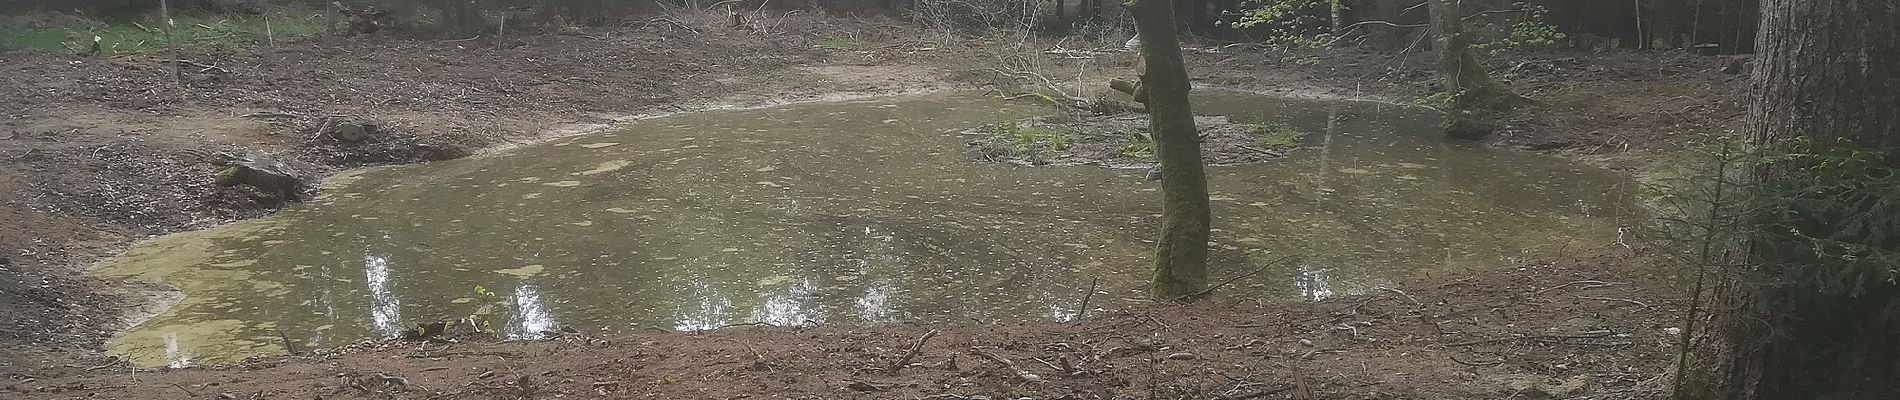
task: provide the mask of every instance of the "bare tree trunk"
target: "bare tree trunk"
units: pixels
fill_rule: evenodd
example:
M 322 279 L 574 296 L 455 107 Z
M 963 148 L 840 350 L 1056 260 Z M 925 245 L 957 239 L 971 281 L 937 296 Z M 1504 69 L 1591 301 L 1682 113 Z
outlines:
M 1634 22 L 1635 27 L 1636 49 L 1647 49 L 1649 41 L 1645 35 L 1643 19 L 1642 4 L 1641 0 L 1632 0 L 1635 15 Z
M 1178 41 L 1173 7 L 1168 0 L 1134 0 L 1131 11 L 1135 18 L 1146 68 L 1141 80 L 1149 96 L 1148 106 L 1156 156 L 1160 164 L 1164 218 L 1161 237 L 1158 243 L 1152 295 L 1159 300 L 1189 300 L 1202 294 L 1208 284 L 1207 271 L 1208 242 L 1210 234 L 1211 214 L 1198 132 L 1194 124 L 1188 95 L 1190 85 Z
M 1336 35 L 1343 34 L 1342 30 L 1344 25 L 1342 16 L 1344 9 L 1343 0 L 1329 0 L 1330 11 L 1329 16 L 1331 27 L 1331 34 Z
M 1888 278 L 1855 284 L 1855 290 L 1824 290 L 1813 282 L 1791 278 L 1832 273 L 1815 269 L 1836 267 L 1801 251 L 1775 251 L 1757 238 L 1751 247 L 1749 270 L 1709 308 L 1715 311 L 1716 337 L 1697 349 L 1704 364 L 1695 374 L 1707 387 L 1692 390 L 1693 395 L 1741 400 L 1768 399 L 1900 399 L 1900 324 L 1900 287 Z M 1754 97 L 1747 122 L 1751 142 L 1769 156 L 1848 145 L 1855 149 L 1900 156 L 1900 81 L 1900 7 L 1887 0 L 1762 0 L 1752 83 Z M 1807 160 L 1772 159 L 1752 170 L 1755 189 L 1779 194 L 1789 189 L 1818 190 L 1812 182 L 1827 176 Z M 1831 235 L 1825 228 L 1837 226 L 1842 217 L 1799 213 L 1774 214 L 1813 235 Z
M 1451 136 L 1464 139 L 1479 139 L 1489 134 L 1490 129 L 1481 125 L 1491 114 L 1511 111 L 1521 99 L 1491 77 L 1477 61 L 1474 51 L 1470 49 L 1469 40 L 1463 33 L 1463 15 L 1457 5 L 1457 0 L 1428 0 L 1430 17 L 1436 37 L 1437 71 L 1444 92 L 1452 95 L 1452 109 L 1447 112 L 1446 132 Z
M 173 21 L 169 13 L 169 6 L 167 0 L 160 0 L 161 12 L 161 21 L 159 21 L 164 32 L 166 42 L 166 46 L 168 50 L 174 47 L 172 32 L 174 27 Z

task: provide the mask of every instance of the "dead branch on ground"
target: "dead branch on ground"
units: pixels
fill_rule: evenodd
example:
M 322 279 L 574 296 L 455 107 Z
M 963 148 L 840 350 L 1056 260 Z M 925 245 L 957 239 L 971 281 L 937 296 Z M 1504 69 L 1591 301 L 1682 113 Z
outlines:
M 971 352 L 979 356 L 1003 365 L 1006 368 L 1012 371 L 1018 377 L 1028 382 L 1042 382 L 1043 380 L 1040 376 L 1018 368 L 1014 362 L 1003 357 L 984 350 L 980 347 L 972 347 Z
M 910 362 L 921 350 L 928 340 L 939 334 L 939 330 L 935 329 L 931 329 L 915 341 L 913 345 L 905 354 L 892 364 L 888 371 L 894 373 L 907 366 Z

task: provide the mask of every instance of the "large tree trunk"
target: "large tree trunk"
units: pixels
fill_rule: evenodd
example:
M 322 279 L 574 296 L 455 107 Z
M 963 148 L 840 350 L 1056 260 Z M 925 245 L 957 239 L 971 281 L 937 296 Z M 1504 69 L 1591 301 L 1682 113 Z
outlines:
M 1456 138 L 1478 140 L 1489 134 L 1488 121 L 1495 113 L 1510 112 L 1521 98 L 1490 76 L 1477 61 L 1474 51 L 1470 49 L 1469 39 L 1463 32 L 1463 14 L 1457 5 L 1458 0 L 1429 0 L 1430 17 L 1435 35 L 1436 69 L 1444 92 L 1452 95 L 1445 126 L 1446 133 Z
M 1189 81 L 1180 50 L 1172 7 L 1169 0 L 1134 0 L 1131 11 L 1135 18 L 1146 70 L 1141 76 L 1142 86 L 1146 89 L 1156 156 L 1160 164 L 1164 201 L 1162 234 L 1158 244 L 1152 295 L 1158 300 L 1174 300 L 1200 294 L 1208 283 L 1206 270 L 1211 214 L 1198 134 L 1189 102 Z
M 1809 251 L 1790 251 L 1771 239 L 1757 239 L 1751 247 L 1751 269 L 1716 306 L 1717 333 L 1698 359 L 1708 361 L 1690 375 L 1707 381 L 1699 396 L 1733 399 L 1900 399 L 1900 289 L 1890 278 L 1851 284 L 1860 290 L 1832 289 L 1792 277 L 1817 275 L 1840 264 L 1819 261 Z M 1748 119 L 1750 141 L 1768 155 L 1821 151 L 1843 145 L 1892 157 L 1900 151 L 1900 50 L 1900 6 L 1889 0 L 1763 0 L 1753 83 L 1754 98 Z M 1834 179 L 1826 167 L 1801 159 L 1773 158 L 1754 168 L 1752 181 L 1767 193 L 1820 190 L 1813 182 Z M 1805 235 L 1829 235 L 1849 219 L 1878 224 L 1869 217 L 1777 212 L 1770 216 L 1802 228 Z M 1892 250 L 1893 243 L 1874 244 Z

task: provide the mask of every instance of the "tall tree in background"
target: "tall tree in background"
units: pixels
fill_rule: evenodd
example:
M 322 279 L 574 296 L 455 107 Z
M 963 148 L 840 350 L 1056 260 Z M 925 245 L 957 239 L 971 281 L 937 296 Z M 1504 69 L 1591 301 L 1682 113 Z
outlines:
M 1172 300 L 1200 295 L 1208 284 L 1207 265 L 1211 215 L 1198 131 L 1195 126 L 1188 96 L 1190 85 L 1178 41 L 1173 7 L 1170 0 L 1135 0 L 1131 7 L 1141 45 L 1140 52 L 1146 65 L 1141 81 L 1149 97 L 1147 104 L 1156 156 L 1159 162 L 1164 201 L 1162 234 L 1158 244 L 1152 295 L 1158 300 Z
M 1900 256 L 1900 178 L 1894 177 L 1900 154 L 1900 50 L 1900 4 L 1889 0 L 1763 0 L 1748 125 L 1750 141 L 1769 157 L 1751 169 L 1753 189 L 1765 194 L 1756 217 L 1759 232 L 1749 243 L 1747 272 L 1715 304 L 1717 332 L 1696 359 L 1705 360 L 1685 375 L 1703 386 L 1679 397 L 1737 399 L 1900 399 L 1900 286 L 1895 282 Z
M 1428 0 L 1431 23 L 1435 35 L 1436 69 L 1444 93 L 1451 95 L 1445 128 L 1450 136 L 1465 139 L 1479 139 L 1489 134 L 1490 129 L 1480 126 L 1494 113 L 1510 112 L 1521 98 L 1490 76 L 1477 61 L 1475 53 L 1470 47 L 1470 38 L 1464 33 L 1463 14 L 1458 5 L 1461 0 Z

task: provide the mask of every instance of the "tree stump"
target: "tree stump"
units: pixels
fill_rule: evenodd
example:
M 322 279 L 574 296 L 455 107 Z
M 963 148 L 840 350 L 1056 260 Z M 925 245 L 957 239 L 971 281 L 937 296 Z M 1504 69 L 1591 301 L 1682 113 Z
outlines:
M 342 142 L 353 143 L 362 142 L 368 140 L 379 132 L 379 126 L 373 123 L 359 122 L 337 122 L 329 125 L 322 133 Z
M 255 188 L 264 195 L 284 202 L 300 201 L 308 187 L 307 168 L 297 168 L 290 163 L 267 155 L 259 155 L 255 154 L 229 161 L 225 168 L 218 173 L 214 181 L 219 186 L 230 187 L 245 185 Z

